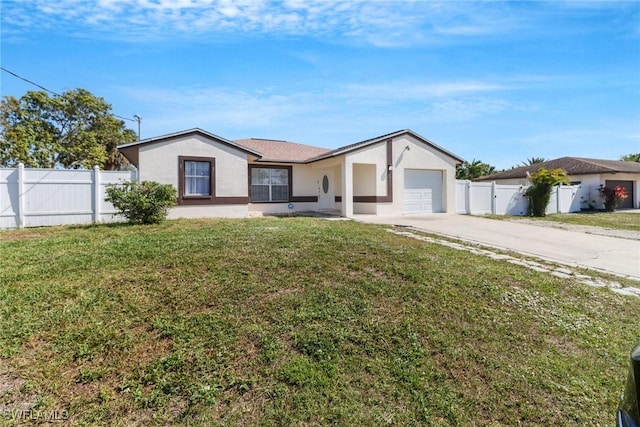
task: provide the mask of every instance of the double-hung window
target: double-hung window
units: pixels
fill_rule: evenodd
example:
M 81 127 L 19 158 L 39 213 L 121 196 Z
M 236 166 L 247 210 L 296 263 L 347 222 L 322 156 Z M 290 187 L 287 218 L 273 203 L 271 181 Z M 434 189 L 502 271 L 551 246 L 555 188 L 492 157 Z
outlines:
M 194 161 L 186 160 L 184 163 L 184 173 L 185 181 L 184 196 L 211 196 L 211 191 L 210 181 L 211 175 L 211 164 L 207 161 Z
M 251 195 L 251 202 L 285 202 L 289 201 L 290 193 L 291 168 L 269 167 L 250 167 L 250 173 Z
M 215 158 L 193 157 L 179 156 L 179 204 L 194 204 L 213 203 L 215 194 L 214 189 L 214 176 Z

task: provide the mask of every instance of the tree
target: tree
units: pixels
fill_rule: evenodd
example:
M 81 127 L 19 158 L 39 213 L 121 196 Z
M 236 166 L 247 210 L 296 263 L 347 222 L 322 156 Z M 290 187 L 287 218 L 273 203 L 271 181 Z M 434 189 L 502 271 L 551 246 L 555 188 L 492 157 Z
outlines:
M 25 166 L 48 168 L 61 167 L 73 169 L 82 168 L 90 168 L 97 165 L 104 169 L 117 169 L 126 164 L 126 160 L 116 149 L 119 143 L 136 141 L 136 135 L 134 131 L 125 128 L 124 122 L 116 118 L 111 112 L 111 107 L 103 98 L 97 97 L 83 89 L 74 89 L 52 97 L 43 91 L 29 91 L 19 99 L 11 96 L 4 97 L 0 104 L 0 166 L 12 167 L 22 162 Z
M 549 170 L 540 167 L 536 172 L 529 174 L 529 180 L 531 184 L 527 189 L 525 193 L 528 197 L 529 201 L 529 205 L 528 209 L 531 216 L 542 217 L 546 215 L 546 208 L 549 202 L 552 190 L 555 185 L 564 184 L 570 184 L 566 171 L 560 168 Z
M 532 158 L 527 158 L 526 161 L 522 162 L 520 166 L 530 166 L 535 164 L 542 163 L 546 161 L 546 159 L 542 157 L 530 157 Z
M 620 160 L 624 161 L 635 162 L 640 162 L 640 153 L 636 153 L 632 154 L 629 154 L 621 156 Z
M 469 180 L 488 175 L 495 171 L 495 167 L 475 159 L 471 162 L 464 162 L 456 168 L 456 179 Z

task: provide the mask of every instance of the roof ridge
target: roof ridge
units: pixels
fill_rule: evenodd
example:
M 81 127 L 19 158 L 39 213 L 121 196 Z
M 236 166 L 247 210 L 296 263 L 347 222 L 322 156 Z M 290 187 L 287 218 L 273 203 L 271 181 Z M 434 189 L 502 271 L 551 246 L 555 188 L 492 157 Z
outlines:
M 291 143 L 292 141 L 283 140 L 279 139 L 264 138 L 260 138 L 253 137 L 249 138 L 244 138 L 239 140 L 251 140 L 266 141 L 285 142 L 289 142 Z
M 316 149 L 326 150 L 327 152 L 332 150 L 327 148 L 308 144 L 292 141 L 264 138 L 258 138 L 253 137 L 247 138 L 236 139 L 232 141 L 242 144 L 240 141 L 255 141 L 276 142 L 299 145 Z

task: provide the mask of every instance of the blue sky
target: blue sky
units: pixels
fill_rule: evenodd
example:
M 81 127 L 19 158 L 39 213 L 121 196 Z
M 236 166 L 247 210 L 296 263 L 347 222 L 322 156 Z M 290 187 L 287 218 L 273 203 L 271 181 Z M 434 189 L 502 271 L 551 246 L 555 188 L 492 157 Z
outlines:
M 55 92 L 81 87 L 108 101 L 116 114 L 127 117 L 142 116 L 142 139 L 197 127 L 230 139 L 252 137 L 280 139 L 333 148 L 398 130 L 409 128 L 467 160 L 478 159 L 504 169 L 533 157 L 554 158 L 568 156 L 617 159 L 624 154 L 640 152 L 640 2 L 555 1 L 551 2 L 302 1 L 150 0 L 2 0 L 2 66 Z M 4 72 L 1 76 L 1 95 L 18 97 L 36 88 Z M 126 122 L 136 131 L 136 122 Z

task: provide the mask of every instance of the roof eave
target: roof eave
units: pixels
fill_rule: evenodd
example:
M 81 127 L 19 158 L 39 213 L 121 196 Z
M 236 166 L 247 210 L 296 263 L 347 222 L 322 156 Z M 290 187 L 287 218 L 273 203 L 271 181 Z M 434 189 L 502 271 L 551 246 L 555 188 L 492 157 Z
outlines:
M 235 148 L 248 154 L 261 158 L 263 154 L 255 151 L 229 140 L 198 128 L 193 128 L 187 130 L 159 136 L 117 146 L 118 150 L 150 144 L 156 143 L 175 138 L 191 134 L 199 134 L 218 141 Z
M 367 140 L 366 140 L 336 149 L 328 153 L 308 159 L 305 163 L 310 163 L 341 155 L 364 148 L 371 145 L 406 134 L 410 134 L 415 138 L 432 147 L 446 155 L 454 159 L 460 165 L 464 160 L 413 131 L 409 129 L 404 129 Z

